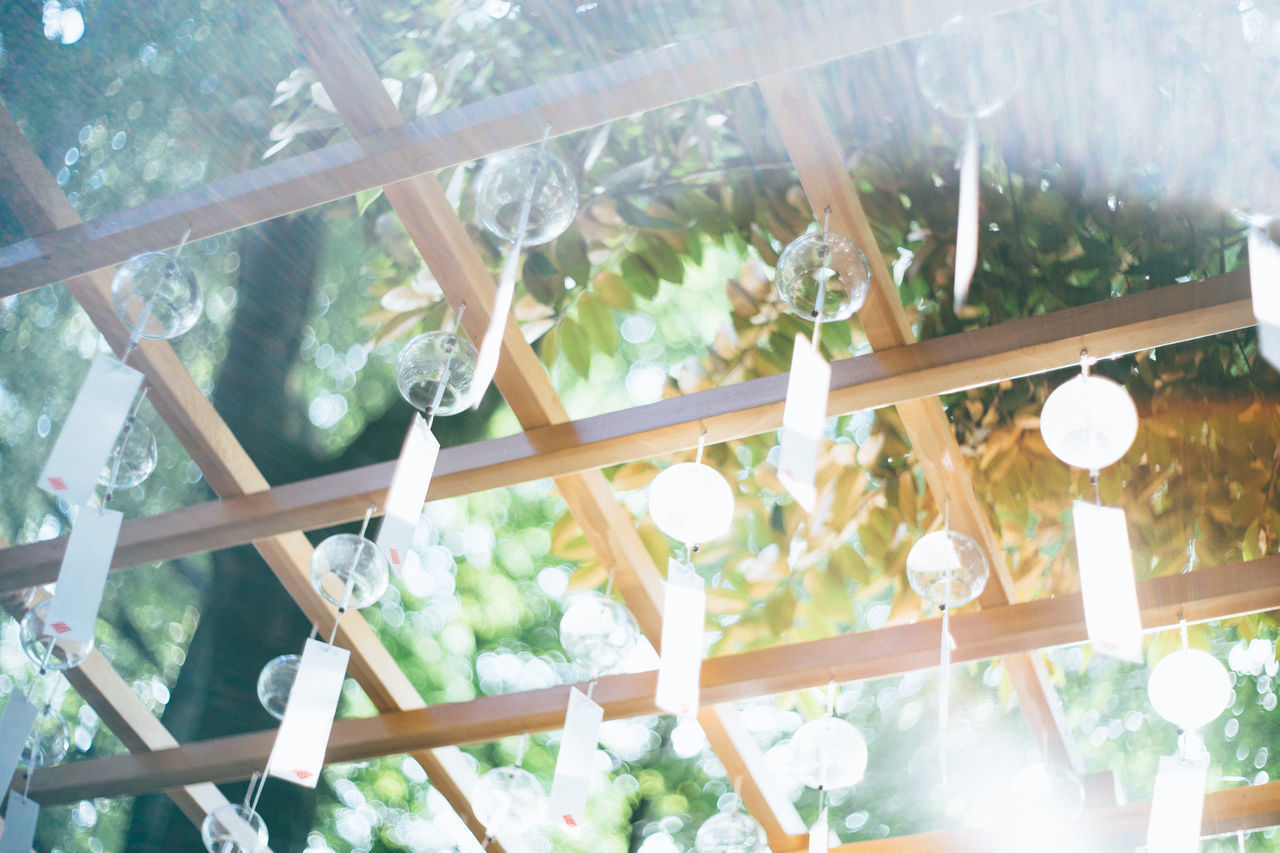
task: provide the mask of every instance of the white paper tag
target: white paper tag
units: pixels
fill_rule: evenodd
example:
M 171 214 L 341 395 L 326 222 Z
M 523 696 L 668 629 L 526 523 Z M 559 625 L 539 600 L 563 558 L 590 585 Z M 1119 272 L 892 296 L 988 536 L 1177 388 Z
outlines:
M 96 487 L 99 477 L 127 417 L 144 376 L 107 354 L 98 354 L 75 400 L 38 481 L 38 487 L 75 505 L 84 505 Z
M 38 712 L 36 707 L 20 692 L 16 690 L 10 693 L 8 702 L 0 719 L 0 779 L 4 787 L 8 785 L 16 772 L 24 746 L 34 727 Z
M 672 714 L 684 715 L 696 712 L 699 702 L 699 684 L 706 610 L 705 583 L 690 567 L 670 558 L 664 602 L 661 648 L 655 702 L 658 707 Z
M 31 853 L 39 814 L 39 806 L 35 801 L 26 799 L 20 792 L 14 790 L 10 792 L 4 820 L 3 834 L 0 838 L 0 853 Z
M 820 812 L 809 834 L 808 853 L 829 853 L 829 829 L 828 810 L 825 806 Z
M 1259 351 L 1265 360 L 1280 371 L 1280 248 L 1260 228 L 1250 228 L 1248 235 L 1248 249 L 1252 302 L 1254 314 L 1258 322 Z
M 268 774 L 308 788 L 315 788 L 321 770 L 347 667 L 349 655 L 347 650 L 308 638 L 299 663 L 298 670 L 268 763 Z
M 1076 500 L 1073 504 L 1073 517 L 1082 593 L 1088 637 L 1097 650 L 1112 656 L 1137 663 L 1142 662 L 1142 628 L 1125 515 L 1123 509 L 1098 506 Z
M 54 595 L 49 610 L 48 624 L 62 641 L 85 643 L 93 641 L 96 622 L 112 557 L 119 534 L 123 516 L 121 512 L 82 505 L 77 511 L 62 562 Z
M 392 478 L 386 501 L 386 512 L 380 526 L 376 542 L 396 570 L 402 568 L 420 518 L 440 448 L 438 441 L 433 435 L 421 415 L 415 415 L 407 433 Z
M 958 212 L 954 276 L 954 308 L 958 310 L 965 305 L 978 257 L 979 231 L 979 179 L 980 175 L 979 146 L 975 123 L 969 122 L 960 164 Z
M 806 512 L 813 513 L 816 503 L 815 477 L 819 445 L 825 424 L 831 376 L 831 367 L 802 333 L 795 340 L 783 417 L 783 424 L 778 466 L 779 479 Z
M 570 693 L 564 728 L 549 798 L 549 814 L 571 828 L 577 828 L 582 825 L 599 737 L 599 730 L 603 717 L 603 708 L 578 689 L 573 687 Z
M 1178 756 L 1164 756 L 1160 758 L 1152 796 L 1147 845 L 1151 853 L 1197 853 L 1199 847 L 1208 764 L 1207 754 L 1198 760 L 1188 760 Z

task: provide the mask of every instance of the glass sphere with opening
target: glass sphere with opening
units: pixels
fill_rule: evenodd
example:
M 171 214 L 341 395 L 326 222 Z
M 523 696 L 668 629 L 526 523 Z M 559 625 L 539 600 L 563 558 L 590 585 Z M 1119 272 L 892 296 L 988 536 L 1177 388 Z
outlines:
M 473 345 L 462 336 L 446 331 L 435 331 L 419 335 L 409 341 L 399 354 L 396 370 L 396 383 L 403 398 L 425 415 L 435 414 L 445 416 L 460 412 L 472 404 L 472 386 L 478 355 Z
M 1078 775 L 1062 765 L 1042 761 L 1031 764 L 1017 773 L 1011 781 L 1008 790 L 1009 814 L 1018 826 L 1037 831 L 1065 829 L 1073 824 L 1080 815 L 1085 801 L 1085 790 Z
M 942 530 L 927 534 L 918 540 L 908 554 L 906 564 L 907 578 L 912 589 L 922 598 L 936 606 L 952 608 L 962 606 L 980 595 L 985 587 L 989 574 L 989 563 L 980 545 L 970 537 L 952 530 Z
M 52 766 L 61 762 L 68 756 L 71 740 L 67 725 L 61 716 L 50 710 L 40 714 L 36 720 L 34 726 L 25 743 L 20 758 L 21 763 L 29 769 Z
M 1162 658 L 1151 671 L 1148 686 L 1148 696 L 1153 708 L 1162 717 L 1188 732 L 1198 730 L 1218 717 L 1233 701 L 1233 692 L 1229 674 L 1221 662 L 1211 654 L 1197 649 L 1179 649 Z
M 825 716 L 808 722 L 799 727 L 791 739 L 791 767 L 797 778 L 808 787 L 831 789 L 849 787 L 862 780 L 869 760 L 865 739 L 855 727 L 843 719 L 833 716 Z
M 166 253 L 151 252 L 136 255 L 118 268 L 113 278 L 111 288 L 113 302 L 119 316 L 129 330 L 144 338 L 159 339 L 176 338 L 192 328 L 200 316 L 203 305 L 201 289 L 194 273 L 184 262 Z
M 549 151 L 525 148 L 500 154 L 489 158 L 476 180 L 475 191 L 476 210 L 485 228 L 504 241 L 514 242 L 518 236 L 527 247 L 552 241 L 565 231 L 576 216 L 578 208 L 578 188 L 574 176 L 562 159 Z M 520 216 L 526 197 L 530 197 L 527 224 L 521 233 Z
M 709 466 L 699 463 L 677 463 L 659 473 L 653 480 L 649 489 L 649 511 L 655 523 L 662 532 L 681 543 L 696 544 L 708 542 L 726 534 L 733 520 L 734 502 L 731 486 L 719 472 Z
M 293 684 L 296 679 L 300 657 L 295 654 L 286 654 L 274 658 L 263 667 L 257 681 L 257 695 L 264 710 L 278 720 L 282 720 Z
M 628 610 L 620 602 L 593 592 L 576 597 L 561 619 L 559 633 L 561 643 L 567 654 L 593 677 L 611 671 L 622 663 L 634 650 L 638 636 L 638 629 Z
M 389 580 L 389 564 L 381 549 L 366 537 L 348 533 L 329 536 L 317 546 L 312 557 L 310 569 L 313 585 L 326 600 L 340 607 L 359 610 L 374 603 L 385 593 Z
M 1021 64 L 1015 35 L 1005 23 L 994 19 L 957 16 L 945 22 L 924 39 L 916 58 L 917 83 L 922 94 L 932 106 L 949 116 L 964 119 L 985 117 L 994 113 L 1010 99 L 1019 85 Z
M 1138 414 L 1132 399 L 1123 386 L 1105 377 L 1089 374 L 1081 374 L 1059 386 L 1047 398 L 1041 412 L 1040 426 L 1041 434 L 1050 451 L 1066 464 L 1092 471 L 1099 470 L 1119 460 L 1128 450 L 1136 437 L 1138 426 Z
M 847 319 L 862 307 L 870 287 L 870 271 L 865 255 L 852 241 L 841 235 L 828 232 L 811 232 L 800 236 L 785 248 L 777 264 L 775 285 L 782 300 L 792 312 L 808 320 L 827 322 Z
M 158 457 L 157 446 L 153 433 L 144 421 L 131 415 L 125 422 L 108 457 L 106 465 L 99 474 L 98 481 L 103 486 L 111 487 L 114 479 L 114 487 L 121 489 L 131 488 L 144 482 L 155 470 Z
M 539 824 L 546 816 L 547 798 L 540 783 L 531 773 L 517 766 L 493 768 L 479 778 L 472 790 L 471 803 L 476 817 L 491 835 L 526 832 Z
M 260 815 L 239 804 L 228 803 L 207 814 L 201 825 L 201 835 L 206 850 L 210 853 L 265 853 L 268 849 L 268 831 L 265 823 Z
M 759 824 L 741 808 L 741 800 L 733 793 L 720 797 L 720 811 L 703 822 L 695 835 L 695 850 L 699 853 L 764 853 L 767 849 L 763 831 Z
M 56 631 L 47 623 L 53 599 L 47 599 L 28 611 L 21 622 L 20 639 L 22 646 L 29 659 L 37 666 L 49 671 L 64 671 L 81 665 L 93 650 L 93 641 L 80 642 L 68 639 L 66 635 Z

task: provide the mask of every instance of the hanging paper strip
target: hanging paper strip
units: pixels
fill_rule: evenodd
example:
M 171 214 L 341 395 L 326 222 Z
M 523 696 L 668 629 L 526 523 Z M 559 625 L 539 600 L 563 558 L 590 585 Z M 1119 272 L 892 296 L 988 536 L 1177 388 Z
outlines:
M 593 772 L 600 726 L 603 718 L 603 708 L 578 689 L 572 688 L 570 694 L 563 734 L 549 797 L 549 814 L 571 828 L 580 827 L 583 823 L 588 791 Z
M 75 505 L 85 505 L 96 487 L 99 475 L 124 424 L 143 379 L 142 374 L 123 364 L 110 355 L 101 354 L 96 357 L 71 409 L 38 481 L 38 487 Z
M 979 238 L 979 145 L 975 121 L 969 121 L 960 162 L 960 178 L 954 278 L 954 307 L 957 311 L 964 306 L 977 263 Z
M 473 408 L 478 408 L 487 389 L 495 375 L 508 316 L 511 310 L 523 243 L 523 235 L 527 229 L 532 196 L 532 188 L 523 202 L 517 223 L 516 238 L 508 249 L 495 297 L 492 313 L 478 353 L 477 364 L 472 383 L 474 398 Z
M 77 510 L 60 569 L 47 623 L 60 639 L 68 642 L 87 643 L 93 640 L 96 621 L 123 517 L 122 512 L 83 506 Z
M 347 650 L 312 639 L 308 639 L 299 663 L 297 673 L 267 766 L 268 774 L 308 788 L 315 788 L 321 770 L 349 658 Z
M 31 853 L 39 812 L 39 806 L 35 801 L 29 800 L 19 792 L 15 790 L 10 792 L 5 812 L 3 833 L 0 837 L 0 853 Z
M 779 479 L 807 512 L 813 513 L 816 502 L 816 469 L 818 452 L 826 417 L 831 374 L 831 367 L 802 333 L 795 340 L 784 412 L 778 470 Z
M 17 768 L 24 746 L 34 727 L 38 712 L 36 707 L 21 693 L 15 690 L 10 693 L 9 700 L 0 719 L 0 785 L 7 787 Z
M 433 435 L 421 415 L 415 415 L 407 433 L 392 478 L 386 501 L 386 510 L 376 541 L 394 568 L 400 569 L 411 545 L 414 532 L 420 517 L 440 448 L 439 442 Z
M 1198 759 L 1187 759 L 1180 756 L 1164 756 L 1160 758 L 1152 796 L 1147 846 L 1150 853 L 1198 853 L 1209 757 L 1205 754 Z
M 1112 656 L 1137 663 L 1143 660 L 1142 629 L 1125 514 L 1122 509 L 1099 506 L 1076 500 L 1073 504 L 1074 525 L 1082 593 L 1088 637 L 1096 649 Z
M 1259 350 L 1264 359 L 1280 371 L 1280 248 L 1259 227 L 1248 230 L 1248 250 L 1253 311 L 1258 323 Z
M 829 853 L 829 828 L 828 809 L 823 807 L 809 833 L 808 848 L 808 853 Z
M 683 715 L 696 712 L 699 701 L 699 681 L 702 658 L 706 603 L 704 582 L 689 565 L 670 559 L 664 603 L 660 661 L 655 702 L 658 707 L 670 713 Z

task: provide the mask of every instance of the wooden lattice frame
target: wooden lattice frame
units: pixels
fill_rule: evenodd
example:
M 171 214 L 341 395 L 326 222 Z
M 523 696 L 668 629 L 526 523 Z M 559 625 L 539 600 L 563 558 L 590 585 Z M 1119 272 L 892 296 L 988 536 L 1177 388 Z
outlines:
M 282 0 L 279 5 L 354 135 L 355 142 L 298 157 L 84 226 L 7 114 L 0 116 L 0 188 L 33 237 L 0 252 L 0 297 L 62 278 L 118 352 L 128 338 L 108 299 L 109 266 L 136 253 L 173 245 L 188 227 L 196 239 L 381 185 L 450 301 L 468 303 L 468 331 L 476 338 L 487 322 L 493 282 L 429 171 L 535 140 L 546 122 L 562 134 L 757 79 L 814 209 L 832 208 L 832 225 L 867 246 L 875 242 L 826 120 L 799 76 L 799 69 L 924 32 L 947 10 L 938 2 L 887 4 L 857 13 L 830 10 L 841 22 L 816 28 L 766 7 L 725 32 L 404 126 L 391 108 L 370 63 L 329 0 Z M 1073 364 L 1080 351 L 1127 352 L 1251 325 L 1244 276 L 1232 275 L 1056 314 L 1050 323 L 1020 321 L 935 342 L 914 343 L 883 262 L 873 256 L 873 294 L 861 317 L 876 353 L 838 364 L 831 413 L 896 403 L 934 492 L 951 505 L 953 524 L 999 553 L 935 394 Z M 571 424 L 539 361 L 509 321 L 497 383 L 526 433 L 444 452 L 432 499 L 552 475 L 601 560 L 619 568 L 619 590 L 656 646 L 660 631 L 660 577 L 598 468 L 607 464 L 688 448 L 704 430 L 716 442 L 777 427 L 785 375 Z M 353 518 L 385 494 L 389 464 L 295 485 L 270 489 L 165 343 L 144 342 L 136 362 L 147 375 L 155 406 L 221 497 L 217 502 L 127 523 L 116 562 L 124 565 L 253 540 L 292 595 L 322 629 L 334 616 L 306 581 L 310 547 L 299 531 Z M 438 748 L 558 725 L 564 687 L 428 709 L 362 619 L 346 616 L 339 637 L 353 651 L 352 671 L 383 714 L 370 720 L 339 721 L 331 745 L 331 761 L 410 751 L 479 838 L 484 835 L 469 810 L 457 762 Z M 181 747 L 95 663 L 75 685 L 136 754 L 42 771 L 31 790 L 47 803 L 244 777 L 265 759 L 270 732 Z M 937 625 L 927 622 L 860 636 L 857 649 L 844 638 L 715 659 L 707 664 L 703 686 L 711 701 L 724 702 L 827 682 L 900 672 L 931 665 Z M 1060 760 L 1074 761 L 1033 649 L 1084 639 L 1077 600 L 1014 604 L 1008 572 L 1000 566 L 979 612 L 955 618 L 965 656 L 1005 655 L 1032 725 L 1055 745 Z M 1187 619 L 1221 618 L 1280 606 L 1273 558 L 1195 573 L 1194 579 L 1143 582 L 1144 619 L 1149 628 Z M 729 774 L 745 776 L 747 803 L 778 851 L 802 848 L 793 807 L 752 770 L 758 759 L 727 705 L 706 707 L 700 718 Z M 1280 820 L 1275 784 L 1210 796 L 1205 831 L 1271 825 Z M 60 553 L 57 542 L 0 550 L 0 587 L 51 581 Z M 651 713 L 651 676 L 616 676 L 602 681 L 597 691 L 610 716 Z M 972 833 L 937 833 L 847 846 L 849 850 L 979 849 Z M 1143 822 L 1141 807 L 1097 812 L 1110 839 L 1129 838 Z M 205 793 L 180 804 L 196 820 L 220 800 Z M 483 723 L 454 731 L 434 720 L 438 713 Z M 975 3 L 986 14 L 1023 6 L 1026 2 Z

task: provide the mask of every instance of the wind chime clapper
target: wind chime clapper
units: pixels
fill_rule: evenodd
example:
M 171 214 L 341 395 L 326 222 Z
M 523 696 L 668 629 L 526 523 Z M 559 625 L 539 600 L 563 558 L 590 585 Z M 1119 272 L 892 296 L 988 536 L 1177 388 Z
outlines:
M 989 561 L 980 544 L 972 538 L 949 527 L 949 501 L 944 510 L 944 529 L 926 534 L 913 545 L 906 559 L 906 572 L 909 585 L 923 599 L 938 608 L 941 613 L 939 707 L 939 760 L 943 782 L 947 781 L 947 743 L 951 655 L 954 644 L 949 628 L 951 611 L 977 598 L 985 588 L 990 572 Z
M 655 701 L 658 707 L 673 714 L 686 715 L 696 712 L 699 702 L 699 683 L 706 615 L 705 583 L 693 568 L 692 559 L 700 544 L 727 534 L 733 520 L 734 504 L 732 487 L 718 471 L 702 462 L 706 436 L 705 430 L 700 437 L 695 462 L 677 463 L 659 473 L 649 486 L 649 512 L 659 530 L 685 547 L 685 560 L 669 559 L 664 602 L 659 671 Z
M 1209 653 L 1189 647 L 1186 622 L 1180 619 L 1181 648 L 1162 658 L 1152 670 L 1148 685 L 1148 696 L 1154 711 L 1179 728 L 1177 754 L 1161 757 L 1153 790 L 1148 833 L 1148 848 L 1153 851 L 1198 851 L 1210 755 L 1198 733 L 1231 705 L 1234 695 L 1229 674 L 1221 662 Z
M 863 306 L 870 287 L 870 268 L 862 251 L 849 238 L 829 232 L 831 208 L 827 207 L 821 231 L 805 233 L 789 244 L 780 255 L 774 283 L 780 298 L 792 313 L 815 324 L 811 343 L 801 335 L 795 341 L 788 383 L 777 467 L 779 478 L 805 511 L 811 513 L 816 509 L 816 470 L 819 447 L 826 419 L 831 373 L 830 365 L 820 353 L 822 323 L 846 321 Z
M 461 332 L 461 323 L 466 307 L 465 303 L 456 310 L 452 331 L 439 330 L 417 335 L 406 344 L 398 357 L 396 372 L 397 387 L 406 401 L 418 411 L 407 430 L 387 494 L 384 516 L 379 529 L 377 544 L 395 570 L 400 570 L 407 559 L 441 447 L 431 430 L 435 417 L 455 414 L 468 408 L 472 402 L 478 353 Z
M 1021 75 L 1016 36 L 997 19 L 960 14 L 944 23 L 924 39 L 916 58 L 917 84 L 922 95 L 934 108 L 947 115 L 965 122 L 966 136 L 956 164 L 960 174 L 953 298 L 954 310 L 960 311 L 965 305 L 978 259 L 980 154 L 976 120 L 994 114 L 1010 99 L 1018 87 Z
M 853 786 L 862 780 L 868 765 L 868 751 L 865 739 L 856 728 L 836 714 L 837 687 L 833 679 L 827 686 L 825 714 L 800 726 L 789 741 L 789 762 L 798 780 L 819 793 L 818 816 L 809 834 L 809 853 L 828 853 L 830 834 L 826 797 L 828 791 Z
M 1076 499 L 1072 507 L 1079 571 L 1089 640 L 1101 652 L 1136 663 L 1142 660 L 1142 627 L 1124 509 L 1101 506 L 1099 472 L 1124 456 L 1136 438 L 1139 422 L 1135 404 L 1122 385 L 1091 371 L 1097 360 L 1081 352 L 1081 374 L 1060 385 L 1047 398 L 1041 412 L 1040 433 L 1051 452 L 1066 464 L 1088 471 L 1094 487 L 1094 503 Z
M 476 371 L 474 406 L 478 407 L 495 374 L 507 319 L 513 302 L 522 249 L 552 241 L 569 227 L 578 211 L 578 187 L 572 172 L 562 159 L 546 148 L 551 128 L 547 125 L 538 147 L 504 152 L 489 159 L 476 179 L 475 196 L 476 209 L 483 226 L 507 245 L 491 315 L 480 347 Z

